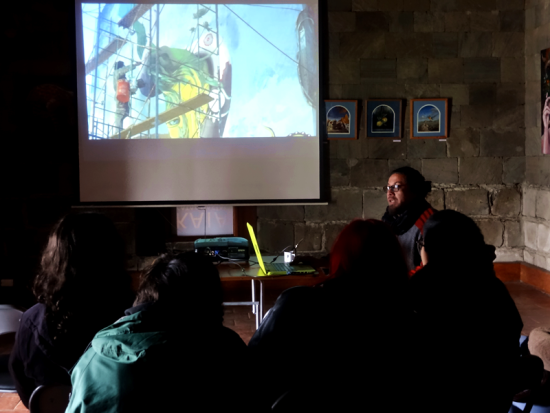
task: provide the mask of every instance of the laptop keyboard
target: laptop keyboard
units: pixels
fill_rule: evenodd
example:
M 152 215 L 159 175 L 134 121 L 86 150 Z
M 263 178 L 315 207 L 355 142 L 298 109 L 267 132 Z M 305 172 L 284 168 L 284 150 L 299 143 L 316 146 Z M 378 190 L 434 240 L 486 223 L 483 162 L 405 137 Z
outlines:
M 270 271 L 281 271 L 288 272 L 292 270 L 292 268 L 286 264 L 282 263 L 271 263 L 273 264 L 269 264 L 266 268 L 267 269 Z

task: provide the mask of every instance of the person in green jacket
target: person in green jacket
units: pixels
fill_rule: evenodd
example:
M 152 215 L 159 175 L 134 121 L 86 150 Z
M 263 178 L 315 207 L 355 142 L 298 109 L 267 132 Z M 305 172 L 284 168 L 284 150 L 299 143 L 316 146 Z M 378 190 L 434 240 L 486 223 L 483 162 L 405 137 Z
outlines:
M 126 311 L 126 315 L 110 326 L 97 333 L 87 350 L 72 370 L 71 378 L 73 389 L 66 413 L 82 413 L 188 411 L 214 412 L 223 411 L 247 411 L 248 407 L 242 403 L 248 398 L 242 396 L 248 365 L 246 345 L 236 333 L 222 325 L 223 315 L 221 284 L 217 268 L 205 258 L 193 253 L 162 256 L 145 272 L 133 307 Z

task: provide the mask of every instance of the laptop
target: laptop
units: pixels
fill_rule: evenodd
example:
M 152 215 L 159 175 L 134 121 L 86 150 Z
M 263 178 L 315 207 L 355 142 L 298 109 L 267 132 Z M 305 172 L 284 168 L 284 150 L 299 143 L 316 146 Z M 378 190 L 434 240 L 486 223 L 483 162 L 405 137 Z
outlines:
M 272 263 L 264 264 L 257 241 L 252 227 L 248 222 L 247 224 L 248 229 L 254 247 L 259 264 L 261 268 L 265 275 L 278 275 L 301 274 L 309 274 L 317 272 L 313 267 L 306 265 L 292 265 L 284 263 Z

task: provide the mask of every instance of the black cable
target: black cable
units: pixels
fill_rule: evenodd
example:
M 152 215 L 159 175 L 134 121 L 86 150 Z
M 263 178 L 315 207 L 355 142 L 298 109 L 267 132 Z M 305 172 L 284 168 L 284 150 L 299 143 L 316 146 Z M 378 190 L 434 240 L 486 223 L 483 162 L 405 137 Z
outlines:
M 165 221 L 166 221 L 173 227 L 177 230 L 177 225 L 175 225 L 162 214 L 162 212 L 157 210 L 158 213 L 162 216 Z
M 224 260 L 233 261 L 243 261 L 242 259 L 238 259 L 226 257 L 223 257 L 218 254 L 216 254 L 216 256 Z
M 286 251 L 287 248 L 292 247 L 292 244 L 283 249 L 270 263 L 270 264 L 274 263 L 279 256 Z M 303 241 L 304 238 L 302 238 L 294 247 L 294 253 L 296 253 L 297 248 L 299 244 Z
M 244 273 L 245 271 L 244 267 L 243 267 L 238 263 L 234 261 L 243 261 L 240 259 L 236 259 L 225 257 L 223 257 L 218 254 L 216 254 L 216 256 L 223 260 L 229 261 L 230 264 L 234 264 L 238 265 L 242 272 Z
M 241 268 L 242 272 L 245 272 L 245 269 L 237 262 L 235 261 L 244 261 L 241 259 L 237 259 L 225 257 L 223 257 L 218 254 L 216 254 L 216 256 L 223 260 L 217 263 L 219 264 L 215 264 L 218 265 L 224 260 L 229 261 L 230 264 L 234 264 L 238 265 Z M 259 265 L 259 262 L 248 260 L 249 265 Z M 249 274 L 244 274 L 247 275 Z
M 299 66 L 303 68 L 309 72 L 311 72 L 312 71 L 308 68 L 304 66 L 290 56 L 278 47 L 268 39 L 264 36 L 247 22 L 230 8 L 226 5 L 224 3 L 224 7 L 225 7 L 239 19 L 246 25 L 262 38 L 281 53 Z
M 290 245 L 286 247 L 280 252 L 278 254 L 270 263 L 270 264 L 274 263 L 281 254 L 282 253 L 284 253 L 287 248 L 292 247 L 292 245 Z
M 233 262 L 228 263 L 230 264 L 234 264 L 238 266 L 239 266 L 239 269 L 240 267 L 242 273 L 245 273 L 246 271 L 244 267 L 242 267 L 239 263 Z

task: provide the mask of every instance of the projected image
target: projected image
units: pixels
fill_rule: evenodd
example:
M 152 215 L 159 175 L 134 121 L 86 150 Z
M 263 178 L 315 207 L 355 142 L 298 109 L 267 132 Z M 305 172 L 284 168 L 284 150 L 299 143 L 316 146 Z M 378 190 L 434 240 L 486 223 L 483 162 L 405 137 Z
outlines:
M 87 111 L 89 139 L 237 138 L 258 137 L 317 136 L 319 95 L 317 9 L 303 4 L 103 4 L 82 4 Z

